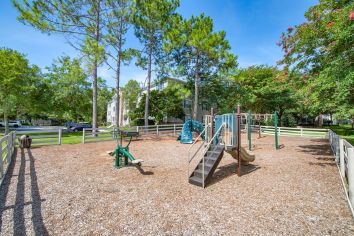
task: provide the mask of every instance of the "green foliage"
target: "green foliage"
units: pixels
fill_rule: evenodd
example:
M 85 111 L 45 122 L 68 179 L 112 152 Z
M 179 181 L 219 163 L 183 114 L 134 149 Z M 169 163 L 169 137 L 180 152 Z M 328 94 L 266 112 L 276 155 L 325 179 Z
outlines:
M 292 68 L 292 70 L 303 75 L 296 77 L 296 83 L 300 84 L 299 93 L 299 97 L 302 97 L 302 105 L 308 107 L 309 112 L 313 114 L 324 113 L 335 113 L 338 117 L 347 118 L 354 116 L 354 94 L 353 90 L 354 84 L 354 26 L 354 20 L 349 17 L 354 8 L 354 2 L 349 0 L 336 1 L 328 0 L 321 0 L 318 4 L 310 8 L 304 15 L 308 21 L 294 28 L 290 27 L 287 32 L 282 34 L 280 45 L 285 53 L 283 60 L 279 62 L 287 68 Z
M 123 89 L 123 95 L 125 103 L 125 107 L 129 110 L 129 113 L 132 113 L 136 109 L 138 100 L 138 97 L 140 93 L 140 88 L 138 82 L 135 80 L 129 80 Z
M 51 99 L 47 102 L 51 109 L 49 113 L 49 117 L 57 118 L 67 120 L 72 120 L 74 121 L 83 120 L 87 121 L 92 114 L 91 103 L 92 90 L 90 88 L 91 84 L 87 81 L 89 77 L 81 67 L 81 61 L 77 59 L 72 59 L 68 56 L 58 58 L 50 67 L 46 67 L 48 72 L 44 75 L 50 85 L 50 89 L 46 92 L 51 92 Z
M 266 66 L 253 66 L 248 68 L 240 70 L 231 77 L 226 88 L 226 92 L 224 92 L 223 102 L 220 107 L 222 112 L 230 112 L 235 111 L 237 103 L 241 105 L 243 110 L 250 110 L 254 113 L 268 113 L 273 114 L 275 110 L 279 112 L 279 120 L 281 120 L 283 114 L 288 110 L 296 106 L 296 100 L 292 86 L 284 82 L 288 76 L 275 68 Z
M 35 0 L 31 1 L 23 0 L 13 0 L 14 5 L 20 13 L 18 19 L 22 22 L 31 26 L 45 33 L 55 33 L 66 34 L 69 44 L 79 51 L 84 55 L 88 70 L 92 72 L 93 86 L 92 104 L 93 108 L 92 117 L 93 128 L 96 128 L 97 122 L 97 68 L 104 60 L 106 55 L 101 32 L 104 19 L 104 14 L 106 11 L 105 0 L 85 1 L 87 0 L 69 0 L 65 1 L 59 0 Z
M 164 56 L 162 48 L 162 43 L 165 31 L 175 10 L 179 4 L 179 0 L 157 0 L 153 1 L 147 0 L 136 0 L 136 11 L 134 17 L 135 34 L 141 43 L 143 48 L 137 56 L 137 65 L 144 69 L 147 69 L 148 73 L 147 78 L 147 90 L 145 104 L 145 110 L 144 115 L 145 125 L 148 125 L 149 109 L 149 100 L 152 69 L 154 65 L 158 75 L 164 75 L 164 62 L 163 58 Z
M 98 99 L 97 104 L 98 102 L 97 119 L 99 124 L 105 124 L 107 119 L 107 105 L 112 99 L 115 93 L 113 89 L 112 88 L 108 88 L 106 84 L 106 81 L 100 78 L 98 78 Z
M 178 85 L 173 85 L 168 87 L 161 91 L 155 90 L 151 91 L 149 99 L 149 105 L 150 117 L 154 117 L 156 125 L 162 123 L 164 117 L 172 117 L 176 118 L 183 119 L 185 115 L 183 107 L 183 99 L 184 95 L 182 95 Z M 132 119 L 136 119 L 135 120 L 144 116 L 145 106 L 145 99 L 146 94 L 143 94 L 138 106 L 132 115 Z
M 28 61 L 25 56 L 14 50 L 4 48 L 0 48 L 0 113 L 2 113 L 6 124 L 6 134 L 9 131 L 7 121 L 9 116 L 16 115 L 30 111 L 32 109 L 38 109 L 42 104 L 43 99 L 40 89 L 45 87 L 44 81 L 39 76 L 39 69 L 35 66 L 30 66 Z
M 170 56 L 170 66 L 175 69 L 175 74 L 187 78 L 191 90 L 194 94 L 194 118 L 196 118 L 196 113 L 198 109 L 198 99 L 201 94 L 211 105 L 215 100 L 215 96 L 223 85 L 221 75 L 225 75 L 231 69 L 236 68 L 236 57 L 230 51 L 231 48 L 229 42 L 225 39 L 226 34 L 224 31 L 214 32 L 212 19 L 201 14 L 200 16 L 193 16 L 189 19 L 184 19 L 179 15 L 172 16 L 172 22 L 165 36 L 164 49 Z M 203 92 L 199 95 L 199 89 Z

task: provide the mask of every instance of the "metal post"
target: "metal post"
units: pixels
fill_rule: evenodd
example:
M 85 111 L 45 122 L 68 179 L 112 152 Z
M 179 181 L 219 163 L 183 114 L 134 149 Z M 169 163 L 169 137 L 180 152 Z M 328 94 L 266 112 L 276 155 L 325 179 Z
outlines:
M 211 125 L 210 123 L 211 127 L 210 131 L 211 129 L 211 132 L 210 138 L 212 138 L 214 135 L 214 110 L 215 109 L 211 108 Z
M 3 176 L 3 165 L 2 150 L 2 142 L 0 142 L 0 173 L 1 179 Z
M 241 118 L 241 114 L 240 105 L 237 105 L 237 145 L 238 161 L 237 172 L 238 176 L 241 176 L 241 124 L 240 122 Z
M 82 143 L 85 144 L 85 133 L 86 129 L 84 128 L 83 127 L 83 132 Z
M 252 130 L 251 125 L 251 121 L 252 123 L 251 118 L 251 113 L 252 112 L 248 111 L 248 116 L 247 118 L 248 122 L 247 120 L 248 126 L 247 131 L 249 132 L 247 134 L 248 138 L 248 147 L 251 152 L 251 128 Z
M 340 142 L 340 156 L 339 161 L 336 155 L 336 162 L 339 163 L 340 167 L 340 172 L 343 178 L 345 177 L 345 169 L 344 152 L 344 144 L 343 139 L 340 139 L 339 144 Z
M 159 135 L 159 131 L 158 127 L 160 126 L 157 125 L 156 127 L 157 135 Z
M 354 204 L 354 148 L 349 148 L 347 149 L 348 153 L 348 157 L 347 155 L 348 163 L 348 179 L 349 199 L 352 205 Z
M 59 129 L 58 136 L 58 144 L 61 145 L 62 131 L 62 129 Z
M 278 140 L 278 115 L 276 111 L 274 113 L 274 121 L 275 137 L 275 148 L 278 149 L 279 149 Z

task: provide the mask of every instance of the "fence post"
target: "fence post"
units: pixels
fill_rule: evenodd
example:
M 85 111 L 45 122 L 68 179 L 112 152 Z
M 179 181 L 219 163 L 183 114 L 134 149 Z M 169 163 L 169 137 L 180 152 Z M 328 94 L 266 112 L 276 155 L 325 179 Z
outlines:
M 0 142 L 0 173 L 1 179 L 3 176 L 3 165 L 2 150 L 2 142 Z
M 176 135 L 176 124 L 174 124 L 174 135 Z
M 343 139 L 341 139 L 339 140 L 340 146 L 340 155 L 339 162 L 340 168 L 340 172 L 343 178 L 345 178 L 345 167 L 344 154 L 344 150 Z M 336 161 L 338 164 L 338 160 L 336 155 Z
M 136 126 L 136 132 L 139 132 L 139 126 Z
M 160 126 L 157 125 L 156 127 L 157 135 L 159 135 L 159 131 L 158 127 Z
M 348 153 L 348 157 L 347 155 L 348 161 L 348 181 L 349 195 L 349 199 L 352 205 L 354 204 L 354 148 L 349 148 L 347 149 Z
M 82 143 L 85 144 L 85 133 L 86 129 L 84 128 L 83 127 L 83 132 Z
M 60 127 L 58 134 L 58 144 L 61 145 L 62 134 L 62 130 Z
M 302 127 L 300 133 L 301 131 L 301 137 L 303 137 L 303 129 Z

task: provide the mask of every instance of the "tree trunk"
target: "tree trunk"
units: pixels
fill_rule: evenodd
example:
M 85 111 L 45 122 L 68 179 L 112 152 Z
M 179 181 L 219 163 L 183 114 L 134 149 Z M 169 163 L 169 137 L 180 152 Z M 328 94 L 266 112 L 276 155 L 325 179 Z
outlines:
M 92 126 L 93 130 L 92 134 L 94 135 L 96 134 L 95 130 L 97 127 L 97 79 L 98 59 L 98 55 L 94 55 L 93 68 L 92 77 L 93 75 L 93 105 L 92 122 Z M 96 1 L 96 12 L 95 31 L 95 39 L 98 46 L 98 44 L 100 40 L 100 0 Z M 97 47 L 95 53 L 98 54 L 98 49 Z
M 197 49 L 196 55 L 195 76 L 195 89 L 194 100 L 193 117 L 194 120 L 197 120 L 198 106 L 199 88 L 199 64 L 198 66 L 199 60 L 199 53 Z
M 5 131 L 5 135 L 7 135 L 10 131 L 9 130 L 9 126 L 8 115 L 6 111 L 4 109 L 4 121 Z
M 146 94 L 145 107 L 144 122 L 145 126 L 148 126 L 149 108 L 149 101 L 150 91 L 151 79 L 151 75 L 152 57 L 152 43 L 151 41 L 149 47 L 148 64 L 148 81 Z
M 282 127 L 282 119 L 283 111 L 280 110 L 278 113 L 278 126 L 281 127 Z
M 116 79 L 116 106 L 115 110 L 116 120 L 116 126 L 119 130 L 120 122 L 119 124 L 120 112 L 119 108 L 120 106 L 120 73 L 121 59 L 122 41 L 122 24 L 121 22 L 120 28 L 120 32 L 118 36 L 118 53 L 117 60 Z

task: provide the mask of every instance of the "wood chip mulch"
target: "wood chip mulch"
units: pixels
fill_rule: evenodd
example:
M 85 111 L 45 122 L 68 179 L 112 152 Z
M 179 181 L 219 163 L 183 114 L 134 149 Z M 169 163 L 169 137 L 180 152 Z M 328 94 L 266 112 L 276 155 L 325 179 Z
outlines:
M 280 137 L 281 150 L 274 150 L 274 137 L 270 136 L 258 139 L 254 134 L 253 142 L 256 159 L 251 165 L 243 167 L 243 174 L 241 178 L 235 174 L 236 164 L 234 159 L 226 153 L 214 175 L 212 182 L 204 189 L 187 183 L 188 146 L 171 139 L 133 141 L 130 147 L 131 153 L 138 159 L 144 160 L 142 167 L 138 168 L 133 166 L 118 170 L 113 167 L 113 157 L 108 156 L 105 152 L 115 148 L 115 142 L 104 142 L 85 144 L 49 146 L 27 150 L 18 150 L 14 165 L 10 168 L 0 193 L 0 225 L 1 235 L 147 235 L 183 234 L 190 235 L 285 235 L 354 235 L 354 224 L 344 194 L 338 172 L 326 140 L 293 138 Z M 247 140 L 243 137 L 245 146 Z

